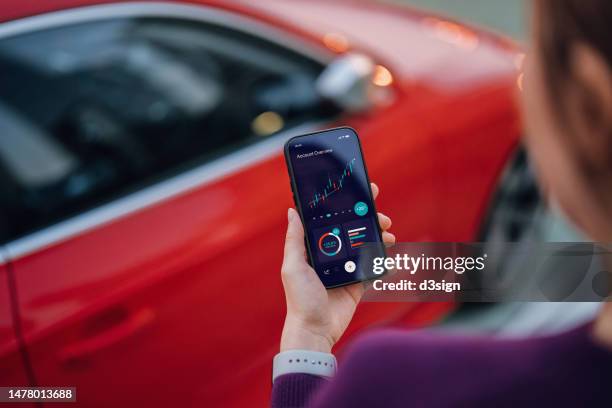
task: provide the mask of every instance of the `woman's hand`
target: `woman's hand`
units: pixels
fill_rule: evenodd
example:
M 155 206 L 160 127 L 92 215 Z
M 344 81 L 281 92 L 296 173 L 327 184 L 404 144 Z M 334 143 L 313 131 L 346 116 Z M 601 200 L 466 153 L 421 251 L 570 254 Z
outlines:
M 350 322 L 365 289 L 363 283 L 357 283 L 347 286 L 326 290 L 316 273 L 307 262 L 304 241 L 304 231 L 299 215 L 295 210 L 290 208 L 288 212 L 288 227 L 286 237 L 283 263 L 281 272 L 287 306 L 287 312 L 281 340 L 280 350 L 302 349 L 325 352 L 329 352 L 342 335 Z M 379 212 L 378 217 L 380 225 L 383 230 L 382 236 L 385 243 L 395 243 L 394 235 L 386 231 L 391 225 L 391 220 Z M 372 183 L 372 191 L 375 199 L 378 195 L 378 187 Z

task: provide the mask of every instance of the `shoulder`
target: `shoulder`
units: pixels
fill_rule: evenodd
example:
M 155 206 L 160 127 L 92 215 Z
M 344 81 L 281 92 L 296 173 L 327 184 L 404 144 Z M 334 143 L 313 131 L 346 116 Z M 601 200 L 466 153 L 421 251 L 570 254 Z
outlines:
M 590 357 L 588 344 L 584 344 L 587 337 L 583 330 L 552 337 L 521 339 L 497 339 L 492 337 L 455 335 L 387 329 L 374 331 L 360 337 L 339 354 L 339 374 L 325 387 L 325 391 L 319 395 L 321 406 L 378 406 L 382 400 L 388 406 L 404 406 L 407 400 L 417 406 L 454 406 L 470 402 L 471 406 L 500 406 L 500 398 L 513 397 L 508 401 L 521 402 L 527 405 L 542 399 L 564 401 L 569 397 L 559 390 L 559 384 L 571 384 L 571 377 L 578 371 L 587 377 L 593 371 L 588 367 L 601 358 Z M 533 384 L 538 384 L 539 392 L 534 392 Z M 586 385 L 587 390 L 594 388 Z
M 480 336 L 461 336 L 399 330 L 378 330 L 364 335 L 348 346 L 345 352 L 340 357 L 340 375 L 349 377 L 354 386 L 375 389 L 404 398 L 409 395 L 412 399 L 421 397 L 431 401 L 432 395 L 436 395 L 440 384 L 446 384 L 454 388 L 465 390 L 486 389 L 487 384 L 498 389 L 500 383 L 509 384 L 513 378 L 525 377 L 537 371 L 542 362 L 542 349 L 536 341 L 502 341 Z
M 360 337 L 347 347 L 342 359 L 346 364 L 355 367 L 359 366 L 369 368 L 396 366 L 400 367 L 407 366 L 411 367 L 420 366 L 425 368 L 446 363 L 455 364 L 470 359 L 477 354 L 497 354 L 500 350 L 499 343 L 485 337 L 469 336 L 451 336 L 419 331 L 409 331 L 396 329 L 375 330 Z

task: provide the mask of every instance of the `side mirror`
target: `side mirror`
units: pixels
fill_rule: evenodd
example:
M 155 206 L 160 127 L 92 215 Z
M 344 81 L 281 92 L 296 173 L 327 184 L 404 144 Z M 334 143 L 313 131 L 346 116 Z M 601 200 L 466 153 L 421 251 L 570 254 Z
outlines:
M 355 112 L 366 110 L 372 105 L 371 96 L 373 85 L 372 81 L 375 70 L 375 63 L 368 57 L 361 54 L 347 54 L 339 57 L 331 62 L 316 80 L 316 90 L 320 96 L 333 102 L 339 107 L 346 111 Z

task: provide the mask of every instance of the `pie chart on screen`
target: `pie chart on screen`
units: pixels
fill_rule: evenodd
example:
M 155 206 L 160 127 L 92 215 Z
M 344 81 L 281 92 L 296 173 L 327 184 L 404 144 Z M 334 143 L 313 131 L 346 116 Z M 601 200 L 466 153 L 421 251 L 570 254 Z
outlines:
M 337 255 L 340 251 L 342 247 L 342 242 L 339 236 L 331 232 L 327 232 L 320 237 L 318 243 L 319 250 L 325 255 L 330 257 Z

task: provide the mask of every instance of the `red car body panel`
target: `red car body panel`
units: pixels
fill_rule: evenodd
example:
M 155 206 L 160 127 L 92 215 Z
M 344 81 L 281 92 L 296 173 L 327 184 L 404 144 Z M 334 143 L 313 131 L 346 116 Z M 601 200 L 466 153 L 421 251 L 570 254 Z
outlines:
M 27 385 L 29 382 L 22 359 L 22 355 L 20 351 L 20 347 L 13 321 L 10 292 L 10 278 L 7 265 L 0 265 L 0 368 L 0 384 L 5 386 L 8 385 Z M 2 254 L 0 254 L 0 262 L 2 259 Z
M 293 205 L 281 149 L 275 155 L 223 177 L 32 252 L 27 251 L 10 261 L 16 283 L 24 345 L 38 384 L 77 386 L 78 401 L 88 407 L 127 406 L 266 406 L 270 389 L 271 360 L 277 349 L 285 308 L 279 273 L 287 207 Z M 364 3 L 304 1 L 266 1 L 255 4 L 218 2 L 214 4 L 277 26 L 323 48 L 320 39 L 332 28 L 348 38 L 352 48 L 373 55 L 393 71 L 395 99 L 392 105 L 360 115 L 347 116 L 330 125 L 347 124 L 360 133 L 371 179 L 382 188 L 377 207 L 393 218 L 393 231 L 400 241 L 474 241 L 496 179 L 520 135 L 514 104 L 516 51 L 502 40 L 447 21 L 389 7 Z M 424 326 L 445 315 L 453 306 L 445 303 L 413 304 L 362 303 L 339 349 L 360 329 L 374 325 Z M 65 0 L 53 2 L 17 2 L 0 5 L 0 19 L 6 20 L 95 2 Z M 23 368 L 16 358 L 15 339 L 3 303 L 0 313 L 0 363 Z M 23 371 L 12 378 L 0 377 L 1 382 L 24 384 Z M 8 289 L 0 284 L 0 301 L 7 304 Z M 372 26 L 364 26 L 366 14 L 372 15 Z M 0 269 L 0 282 L 6 282 L 4 269 Z

